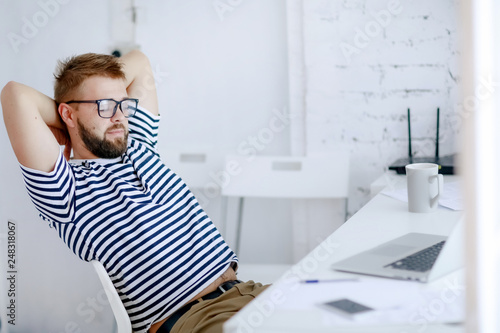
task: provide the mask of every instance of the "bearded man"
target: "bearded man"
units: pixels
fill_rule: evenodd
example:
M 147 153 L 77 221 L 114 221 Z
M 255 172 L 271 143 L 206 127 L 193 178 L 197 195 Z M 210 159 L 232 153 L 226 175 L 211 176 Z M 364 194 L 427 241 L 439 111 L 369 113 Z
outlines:
M 236 277 L 238 258 L 224 240 L 182 179 L 162 162 L 156 149 L 159 121 L 157 95 L 149 59 L 137 49 L 120 58 L 90 53 L 72 57 L 60 63 L 57 72 L 53 99 L 23 84 L 10 82 L 3 88 L 1 96 L 4 120 L 12 147 L 19 162 L 28 192 L 42 219 L 57 231 L 59 236 L 78 257 L 85 261 L 97 260 L 102 263 L 121 297 L 135 332 L 222 332 L 223 323 L 267 287 L 253 281 L 241 282 Z

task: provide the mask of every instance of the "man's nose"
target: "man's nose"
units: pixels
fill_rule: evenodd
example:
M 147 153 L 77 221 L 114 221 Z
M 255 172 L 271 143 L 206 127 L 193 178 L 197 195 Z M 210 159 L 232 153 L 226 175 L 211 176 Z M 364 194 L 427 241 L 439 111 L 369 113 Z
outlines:
M 117 107 L 116 111 L 111 119 L 112 122 L 120 122 L 126 119 L 120 107 L 120 106 L 117 105 Z

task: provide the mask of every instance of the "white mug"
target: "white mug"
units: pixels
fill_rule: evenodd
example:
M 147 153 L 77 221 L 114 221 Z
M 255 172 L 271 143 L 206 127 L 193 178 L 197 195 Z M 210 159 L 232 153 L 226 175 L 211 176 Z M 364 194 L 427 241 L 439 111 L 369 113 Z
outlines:
M 408 208 L 410 212 L 423 213 L 429 213 L 437 210 L 439 198 L 443 191 L 443 176 L 437 172 L 439 167 L 437 164 L 427 163 L 414 163 L 405 166 L 406 171 L 408 194 Z

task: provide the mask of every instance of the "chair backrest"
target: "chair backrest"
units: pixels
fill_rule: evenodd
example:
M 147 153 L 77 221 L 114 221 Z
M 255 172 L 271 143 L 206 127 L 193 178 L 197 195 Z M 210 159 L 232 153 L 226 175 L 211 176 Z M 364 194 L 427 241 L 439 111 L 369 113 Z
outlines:
M 334 154 L 301 157 L 279 156 L 254 156 L 232 155 L 227 156 L 225 164 L 226 181 L 222 189 L 222 194 L 226 196 L 253 197 L 300 198 L 347 198 L 349 181 L 349 153 L 345 151 L 340 151 Z
M 131 333 L 132 331 L 131 321 L 121 300 L 118 293 L 115 288 L 104 267 L 100 262 L 96 260 L 92 260 L 91 262 L 100 280 L 106 294 L 116 320 L 117 328 L 117 333 Z

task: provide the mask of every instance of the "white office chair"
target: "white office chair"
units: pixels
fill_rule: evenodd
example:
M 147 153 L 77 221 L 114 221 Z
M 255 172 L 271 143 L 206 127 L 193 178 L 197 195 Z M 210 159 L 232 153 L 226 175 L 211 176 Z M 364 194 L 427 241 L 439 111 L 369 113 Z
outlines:
M 347 210 L 349 175 L 349 152 L 343 150 L 332 154 L 302 157 L 268 156 L 253 156 L 231 155 L 227 156 L 225 169 L 231 176 L 230 181 L 222 188 L 223 202 L 223 213 L 227 214 L 227 197 L 239 197 L 238 214 L 236 225 L 236 232 L 235 251 L 239 254 L 243 218 L 242 214 L 245 197 L 279 198 L 316 199 L 334 199 L 341 198 L 345 199 L 346 214 Z M 226 216 L 223 223 L 227 223 Z
M 131 333 L 132 329 L 131 322 L 127 312 L 115 288 L 104 267 L 100 262 L 96 260 L 92 260 L 91 262 L 100 280 L 106 294 L 115 318 L 117 327 L 117 333 Z

